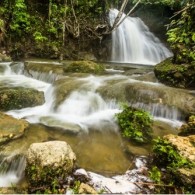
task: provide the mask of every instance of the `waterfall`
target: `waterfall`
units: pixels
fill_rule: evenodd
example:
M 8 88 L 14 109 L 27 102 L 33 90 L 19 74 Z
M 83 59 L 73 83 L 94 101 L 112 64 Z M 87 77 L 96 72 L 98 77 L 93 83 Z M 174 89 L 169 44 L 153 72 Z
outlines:
M 112 46 L 111 61 L 116 62 L 125 63 L 146 64 L 150 65 L 154 65 L 162 61 L 167 58 L 172 56 L 172 54 L 160 41 L 154 34 L 149 31 L 149 29 L 140 18 L 131 17 L 127 17 L 112 33 Z M 110 22 L 111 26 L 112 26 L 117 15 L 119 11 L 115 9 L 111 9 L 109 14 Z M 124 18 L 125 14 L 121 17 Z

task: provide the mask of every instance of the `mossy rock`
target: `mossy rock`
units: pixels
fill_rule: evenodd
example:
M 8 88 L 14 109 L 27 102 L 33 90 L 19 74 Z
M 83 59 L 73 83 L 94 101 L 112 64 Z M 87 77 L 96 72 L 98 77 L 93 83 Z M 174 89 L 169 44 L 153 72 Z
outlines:
M 60 79 L 54 82 L 55 91 L 56 95 L 55 105 L 56 109 L 73 91 L 78 89 L 83 82 L 84 84 L 84 81 L 78 80 L 74 78 L 76 77 L 68 77 L 70 78 L 66 78 Z
M 0 62 L 10 62 L 11 61 L 11 57 L 5 54 L 0 53 Z
M 28 128 L 29 124 L 28 122 L 22 119 L 19 120 L 12 117 L 8 115 L 1 112 L 0 113 L 0 145 L 11 140 L 16 139 L 20 137 L 24 134 L 24 131 Z
M 28 107 L 32 107 L 36 106 L 41 105 L 44 103 L 44 93 L 34 89 L 23 88 L 21 87 L 17 87 L 15 88 L 2 88 L 0 91 L 0 110 L 2 111 L 6 111 L 16 109 L 20 109 Z
M 185 136 L 188 135 L 195 135 L 195 115 L 191 115 L 193 116 L 190 116 L 188 121 L 187 124 L 184 124 L 181 126 L 179 135 Z
M 185 137 L 170 134 L 160 138 L 156 139 L 153 148 L 153 164 L 157 165 L 160 168 L 165 168 L 166 172 L 163 171 L 163 177 L 161 177 L 162 181 L 166 184 L 168 184 L 173 183 L 175 187 L 180 188 L 185 192 L 193 192 L 195 188 L 195 153 L 195 136 L 193 135 Z
M 30 71 L 33 71 L 42 73 L 46 73 L 51 74 L 51 73 L 59 75 L 63 75 L 64 73 L 63 69 L 63 65 L 58 63 L 41 62 L 30 62 L 26 61 L 24 65 L 25 65 L 25 69 L 30 75 Z
M 65 181 L 67 176 L 72 172 L 76 158 L 76 157 L 70 146 L 66 142 L 60 141 L 52 141 L 48 142 L 40 143 L 35 143 L 31 145 L 27 152 L 26 158 L 27 164 L 25 171 L 27 179 L 29 186 L 29 193 L 36 192 L 30 190 L 37 189 L 41 190 L 38 192 L 44 193 L 48 192 L 53 193 L 58 193 L 58 189 L 61 189 Z
M 195 87 L 195 62 L 193 62 L 190 64 L 173 64 L 171 58 L 170 58 L 158 64 L 154 67 L 154 71 L 155 75 L 159 81 L 167 85 L 175 87 L 184 88 L 188 88 Z
M 97 74 L 101 74 L 105 72 L 105 69 L 103 65 L 102 64 L 98 64 L 94 62 L 90 61 L 77 61 L 73 62 L 66 66 L 64 69 L 65 72 L 78 73 L 86 73 Z

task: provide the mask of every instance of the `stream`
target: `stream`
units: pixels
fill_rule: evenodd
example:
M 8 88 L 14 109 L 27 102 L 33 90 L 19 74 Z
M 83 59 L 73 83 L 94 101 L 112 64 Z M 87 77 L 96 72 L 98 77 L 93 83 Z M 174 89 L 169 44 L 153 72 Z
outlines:
M 120 66 L 111 63 L 106 65 L 107 70 L 105 75 L 96 76 L 88 74 L 66 74 L 61 76 L 50 73 L 46 74 L 42 72 L 32 72 L 31 77 L 25 73 L 25 67 L 23 62 L 15 62 L 14 66 L 10 66 L 11 63 L 0 63 L 0 67 L 3 71 L 0 74 L 0 87 L 8 87 L 12 88 L 20 86 L 27 88 L 33 88 L 44 92 L 45 100 L 44 105 L 25 108 L 18 110 L 11 110 L 6 113 L 18 119 L 22 118 L 26 120 L 30 123 L 30 127 L 21 138 L 8 142 L 1 147 L 1 167 L 7 159 L 10 163 L 7 169 L 1 168 L 0 178 L 0 186 L 5 187 L 14 184 L 22 185 L 20 181 L 24 175 L 25 161 L 23 157 L 14 160 L 13 156 L 17 154 L 25 154 L 31 143 L 58 140 L 65 141 L 71 146 L 77 157 L 77 166 L 107 176 L 121 174 L 128 170 L 134 158 L 140 156 L 147 155 L 151 150 L 151 144 L 145 145 L 136 145 L 122 138 L 116 121 L 115 114 L 121 111 L 120 102 L 127 101 L 132 105 L 148 111 L 153 115 L 154 119 L 153 129 L 155 137 L 171 133 L 178 134 L 178 129 L 184 121 L 185 113 L 182 109 L 186 107 L 185 102 L 185 97 L 193 97 L 190 90 L 183 90 L 164 86 L 155 80 L 152 67 L 146 66 L 134 67 Z M 69 87 L 71 82 L 71 87 L 68 94 L 61 101 L 57 101 L 61 93 L 58 93 L 61 84 L 65 84 L 62 88 L 65 90 L 66 83 Z M 60 63 L 49 61 L 55 69 Z M 44 65 L 44 61 L 33 60 L 40 66 Z M 177 93 L 181 95 L 176 99 Z

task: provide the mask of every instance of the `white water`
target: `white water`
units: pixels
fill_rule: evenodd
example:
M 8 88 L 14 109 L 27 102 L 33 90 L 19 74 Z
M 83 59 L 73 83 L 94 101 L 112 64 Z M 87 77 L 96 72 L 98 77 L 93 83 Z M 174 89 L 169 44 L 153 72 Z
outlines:
M 14 158 L 16 157 L 13 156 L 9 156 L 11 157 L 6 158 L 0 163 L 0 167 L 3 167 L 5 163 L 6 165 L 7 163 L 8 168 L 3 170 L 1 168 L 0 177 L 0 187 L 9 187 L 13 184 L 15 184 L 19 182 L 24 176 L 24 170 L 26 162 L 25 158 L 23 157 L 18 157 L 17 156 L 15 160 Z
M 119 27 L 112 32 L 112 48 L 111 61 L 115 62 L 126 63 L 145 64 L 154 65 L 173 55 L 160 41 L 154 34 L 149 31 L 149 29 L 140 18 L 128 17 L 119 25 Z M 114 21 L 119 11 L 115 9 L 111 9 L 109 15 L 111 27 L 113 25 Z M 125 14 L 121 17 L 124 18 Z

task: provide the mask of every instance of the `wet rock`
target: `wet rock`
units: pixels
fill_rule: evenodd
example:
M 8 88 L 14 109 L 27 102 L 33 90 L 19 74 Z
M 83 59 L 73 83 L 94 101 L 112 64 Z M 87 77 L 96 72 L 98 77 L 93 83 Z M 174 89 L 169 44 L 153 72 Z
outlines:
M 56 96 L 56 103 L 55 101 L 56 107 L 60 105 L 70 94 L 70 93 L 79 88 L 82 83 L 84 83 L 84 82 L 78 79 L 78 80 L 73 77 L 69 78 L 66 78 L 57 80 L 54 84 Z
M 178 173 L 176 173 L 182 182 L 183 183 L 186 185 L 187 183 L 187 185 L 191 185 L 195 187 L 195 168 L 187 169 L 189 168 L 180 168 L 179 170 L 178 168 Z
M 111 80 L 97 90 L 104 98 L 108 98 L 109 99 L 114 98 L 118 101 L 125 102 L 129 102 L 133 105 L 144 108 L 146 110 L 147 110 L 147 106 L 148 104 L 151 109 L 152 105 L 153 104 L 160 107 L 161 105 L 165 107 L 166 106 L 171 108 L 175 108 L 182 112 L 186 114 L 195 112 L 195 97 L 188 91 L 181 89 L 177 89 L 169 87 L 156 83 L 150 82 L 146 82 L 133 79 L 125 79 L 125 77 L 122 81 L 118 80 L 117 83 L 115 80 Z M 153 110 L 149 110 L 147 111 L 151 111 Z
M 42 62 L 30 61 L 26 61 L 24 64 L 24 74 L 28 76 L 30 76 L 36 79 L 45 81 L 46 82 L 52 83 L 60 78 L 64 75 L 63 64 L 56 62 Z
M 52 142 L 36 143 L 32 144 L 28 150 L 26 156 L 27 160 L 27 164 L 25 172 L 26 172 L 28 182 L 30 187 L 39 187 L 45 185 L 45 189 L 50 186 L 52 186 L 53 181 L 57 182 L 56 186 L 57 184 L 58 186 L 59 182 L 65 180 L 67 176 L 73 169 L 76 158 L 76 157 L 70 146 L 65 142 L 61 141 L 50 141 Z
M 32 107 L 36 106 L 41 105 L 44 103 L 44 93 L 34 89 L 31 89 L 19 87 L 14 87 L 16 88 L 2 88 L 0 91 L 0 110 L 5 111 L 16 109 L 19 109 L 27 107 Z
M 48 117 L 50 116 L 46 117 L 42 117 L 40 120 L 42 124 L 43 123 L 45 125 L 52 127 L 56 127 L 61 128 L 68 132 L 73 133 L 78 133 L 83 129 L 78 125 L 73 123 L 62 121 L 59 120 L 52 117 Z
M 59 75 L 63 75 L 64 71 L 63 70 L 63 66 L 62 64 L 57 62 L 55 63 L 50 62 L 46 62 L 26 61 L 24 64 L 25 68 L 28 72 L 33 71 L 39 72 L 50 73 L 54 73 Z
M 19 138 L 19 137 L 23 136 L 25 130 L 28 128 L 29 124 L 28 122 L 22 119 L 19 120 L 12 117 L 8 115 L 1 112 L 0 113 L 0 145 L 8 141 Z

